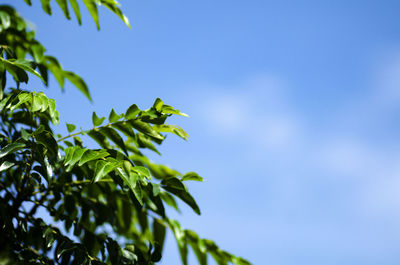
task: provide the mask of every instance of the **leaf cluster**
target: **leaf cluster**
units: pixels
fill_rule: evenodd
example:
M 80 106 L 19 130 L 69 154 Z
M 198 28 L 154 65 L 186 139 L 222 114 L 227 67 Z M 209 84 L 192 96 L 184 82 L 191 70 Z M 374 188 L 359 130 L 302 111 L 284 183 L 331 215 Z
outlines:
M 161 260 L 167 229 L 171 230 L 175 236 L 183 264 L 187 264 L 188 250 L 192 249 L 201 265 L 207 264 L 207 257 L 211 256 L 219 264 L 249 264 L 249 262 L 220 249 L 213 241 L 200 238 L 194 231 L 182 229 L 178 221 L 168 218 L 166 208 L 178 210 L 178 201 L 185 203 L 200 215 L 200 209 L 184 182 L 189 181 L 203 181 L 194 171 L 183 174 L 166 166 L 152 162 L 142 151 L 147 149 L 159 154 L 157 148 L 166 138 L 168 132 L 187 140 L 188 135 L 180 126 L 167 124 L 167 119 L 172 115 L 188 116 L 157 98 L 150 108 L 143 110 L 133 103 L 124 113 L 117 114 L 113 108 L 107 117 L 99 117 L 94 111 L 92 115 L 93 127 L 83 130 L 72 124 L 66 124 L 68 132 L 65 136 L 55 135 L 54 128 L 60 121 L 55 101 L 44 94 L 21 89 L 21 83 L 28 83 L 30 75 L 35 75 L 48 84 L 48 74 L 52 73 L 62 88 L 66 79 L 70 81 L 86 96 L 90 99 L 89 91 L 82 78 L 72 72 L 63 70 L 56 58 L 45 54 L 45 48 L 34 38 L 34 32 L 28 30 L 24 21 L 11 6 L 0 6 L 0 74 L 1 78 L 0 111 L 0 228 L 0 264 L 155 264 Z M 82 0 L 98 25 L 97 5 L 104 5 L 124 19 L 115 0 Z M 66 0 L 57 0 L 58 4 L 69 19 L 69 13 Z M 50 0 L 41 0 L 42 6 L 46 13 L 51 13 Z M 80 12 L 76 1 L 70 3 L 80 23 Z M 86 143 L 89 137 L 98 144 L 95 148 L 89 148 Z M 44 212 L 52 218 L 52 224 L 41 218 Z M 10 76 L 15 80 L 16 88 L 10 85 Z

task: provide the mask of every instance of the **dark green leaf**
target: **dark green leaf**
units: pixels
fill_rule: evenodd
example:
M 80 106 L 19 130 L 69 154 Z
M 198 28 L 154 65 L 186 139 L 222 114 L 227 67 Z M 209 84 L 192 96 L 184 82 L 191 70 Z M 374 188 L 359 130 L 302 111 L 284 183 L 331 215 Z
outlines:
M 90 130 L 88 133 L 88 135 L 98 143 L 102 148 L 109 149 L 109 144 L 105 136 L 96 130 Z
M 109 127 L 102 127 L 99 129 L 100 133 L 101 133 L 113 142 L 127 154 L 127 151 L 124 142 L 122 138 L 118 133 L 118 132 L 113 129 Z
M 10 153 L 12 153 L 16 151 L 20 150 L 25 147 L 25 144 L 23 143 L 13 143 L 6 145 L 4 148 L 0 149 L 0 158 L 4 157 L 5 156 Z

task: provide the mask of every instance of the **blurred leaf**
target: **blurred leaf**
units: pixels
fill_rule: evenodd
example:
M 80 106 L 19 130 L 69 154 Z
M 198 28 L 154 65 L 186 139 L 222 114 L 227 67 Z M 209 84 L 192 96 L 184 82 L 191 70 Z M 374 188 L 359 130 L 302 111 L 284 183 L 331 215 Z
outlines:
M 66 71 L 64 71 L 64 76 L 75 86 L 91 101 L 92 101 L 92 99 L 90 95 L 89 90 L 86 84 L 81 77 L 72 72 Z
M 0 172 L 4 171 L 11 167 L 15 165 L 15 163 L 7 161 L 4 161 L 0 166 Z
M 96 24 L 98 31 L 100 28 L 98 15 L 98 11 L 96 3 L 94 0 L 82 0 L 87 8 L 93 19 Z
M 67 0 L 56 0 L 56 1 L 62 10 L 64 14 L 67 19 L 70 19 L 70 17 L 69 13 Z
M 69 0 L 69 2 L 75 14 L 78 21 L 79 25 L 81 25 L 81 15 L 78 3 L 76 0 Z
M 67 129 L 69 133 L 73 132 L 76 128 L 77 127 L 73 124 L 68 124 L 67 122 L 66 127 L 67 125 Z
M 197 173 L 193 172 L 189 172 L 187 173 L 183 176 L 181 180 L 184 181 L 192 180 L 195 181 L 201 181 L 202 183 L 203 179 L 203 178 L 198 175 Z

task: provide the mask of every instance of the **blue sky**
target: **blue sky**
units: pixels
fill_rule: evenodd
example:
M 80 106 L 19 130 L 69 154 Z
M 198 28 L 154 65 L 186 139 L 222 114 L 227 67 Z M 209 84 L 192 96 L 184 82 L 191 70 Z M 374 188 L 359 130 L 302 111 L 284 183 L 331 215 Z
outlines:
M 65 68 L 81 74 L 89 85 L 94 101 L 92 105 L 71 86 L 62 95 L 53 79 L 45 94 L 56 99 L 62 120 L 90 128 L 91 110 L 106 116 L 112 107 L 121 113 L 133 102 L 146 109 L 158 97 L 188 114 L 191 118 L 174 118 L 171 122 L 181 125 L 191 136 L 187 143 L 171 135 L 161 148 L 163 155 L 152 159 L 184 172 L 195 170 L 207 180 L 203 182 L 189 185 L 204 212 L 200 218 L 183 206 L 183 215 L 176 216 L 186 227 L 198 231 L 202 236 L 214 239 L 222 248 L 247 258 L 255 264 L 294 265 L 337 265 L 389 265 L 400 264 L 400 140 L 400 38 L 399 1 L 196 1 L 120 1 L 132 24 L 131 31 L 105 9 L 101 10 L 101 31 L 97 31 L 88 14 L 83 14 L 83 26 L 79 27 L 76 21 L 66 21 L 54 3 L 54 16 L 50 17 L 41 12 L 38 0 L 29 8 L 21 0 L 12 4 L 37 27 L 37 38 L 45 44 L 49 53 L 57 56 Z M 175 243 L 169 234 L 164 264 L 179 264 Z M 42 90 L 42 85 L 36 81 L 35 86 Z

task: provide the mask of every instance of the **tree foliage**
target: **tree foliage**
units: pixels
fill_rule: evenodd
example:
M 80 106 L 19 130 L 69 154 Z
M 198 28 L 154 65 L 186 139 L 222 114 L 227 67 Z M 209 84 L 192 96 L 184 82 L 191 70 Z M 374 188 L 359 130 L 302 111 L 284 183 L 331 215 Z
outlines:
M 1 5 L 0 11 L 0 226 L 0 264 L 153 264 L 161 260 L 163 247 L 167 230 L 171 230 L 175 236 L 183 265 L 187 263 L 188 250 L 192 249 L 201 265 L 207 264 L 207 257 L 212 256 L 218 264 L 249 264 L 249 262 L 220 249 L 213 241 L 200 238 L 194 231 L 183 229 L 179 223 L 166 215 L 166 206 L 179 211 L 177 201 L 181 200 L 192 208 L 194 212 L 200 215 L 200 209 L 184 181 L 203 181 L 194 171 L 182 174 L 166 166 L 154 163 L 142 152 L 145 148 L 159 153 L 156 146 L 164 142 L 166 133 L 172 133 L 186 140 L 187 134 L 181 127 L 166 123 L 171 115 L 187 115 L 157 99 L 149 109 L 143 110 L 133 103 L 124 113 L 117 114 L 112 108 L 108 117 L 100 117 L 94 112 L 92 116 L 93 126 L 84 130 L 67 123 L 68 136 L 54 135 L 54 128 L 60 122 L 55 100 L 49 98 L 43 93 L 29 90 L 28 79 L 38 77 L 47 85 L 51 73 L 62 89 L 67 79 L 91 101 L 89 89 L 81 77 L 70 71 L 64 69 L 56 58 L 46 53 L 46 49 L 35 37 L 35 32 L 29 29 L 23 18 L 11 6 Z M 80 4 L 87 8 L 99 29 L 98 6 L 105 6 L 118 16 L 129 26 L 129 22 L 115 0 L 71 0 L 57 0 L 52 2 L 61 8 L 66 18 L 71 19 L 70 7 L 81 24 Z M 44 12 L 51 14 L 50 0 L 40 0 Z M 89 148 L 85 143 L 89 137 L 97 143 L 97 148 Z M 50 217 L 41 217 L 45 213 L 53 219 L 49 224 Z M 24 1 L 31 6 L 31 0 Z

